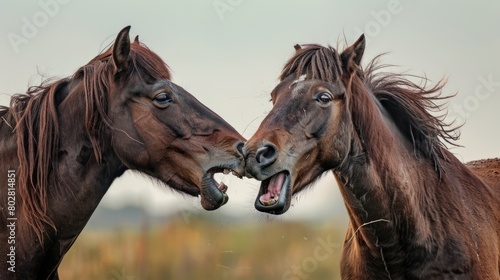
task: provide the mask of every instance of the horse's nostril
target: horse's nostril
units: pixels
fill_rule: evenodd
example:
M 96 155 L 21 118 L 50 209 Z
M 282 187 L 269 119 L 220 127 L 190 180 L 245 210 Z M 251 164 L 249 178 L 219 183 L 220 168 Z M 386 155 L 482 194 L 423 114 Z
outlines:
M 236 148 L 239 153 L 244 156 L 245 156 L 243 148 L 244 148 L 245 143 L 243 142 L 239 142 L 236 144 Z
M 276 147 L 272 144 L 267 144 L 262 147 L 259 148 L 256 153 L 256 158 L 257 162 L 262 166 L 260 167 L 265 167 L 270 165 L 276 160 L 278 152 Z

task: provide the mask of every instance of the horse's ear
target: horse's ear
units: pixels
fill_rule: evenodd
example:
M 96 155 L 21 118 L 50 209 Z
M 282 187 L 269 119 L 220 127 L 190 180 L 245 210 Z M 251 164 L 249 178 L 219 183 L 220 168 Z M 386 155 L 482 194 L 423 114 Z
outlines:
M 340 56 L 342 64 L 344 68 L 344 69 L 348 69 L 352 67 L 352 62 L 356 66 L 360 66 L 361 60 L 364 53 L 365 47 L 365 38 L 364 34 L 362 34 L 355 43 L 347 48 L 342 52 Z
M 129 34 L 130 26 L 127 26 L 120 31 L 115 41 L 113 49 L 113 60 L 115 67 L 115 73 L 123 71 L 126 67 L 130 51 L 130 41 Z

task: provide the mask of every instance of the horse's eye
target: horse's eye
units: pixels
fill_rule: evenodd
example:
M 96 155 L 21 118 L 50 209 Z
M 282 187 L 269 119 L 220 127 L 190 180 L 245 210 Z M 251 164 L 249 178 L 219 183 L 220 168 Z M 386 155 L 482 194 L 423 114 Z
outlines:
M 316 95 L 316 101 L 320 103 L 322 105 L 326 105 L 330 102 L 331 102 L 333 98 L 332 97 L 329 93 L 325 92 L 322 92 Z
M 161 92 L 154 97 L 153 101 L 158 105 L 162 107 L 164 107 L 171 103 L 172 103 L 172 99 L 169 94 L 168 94 L 165 92 Z

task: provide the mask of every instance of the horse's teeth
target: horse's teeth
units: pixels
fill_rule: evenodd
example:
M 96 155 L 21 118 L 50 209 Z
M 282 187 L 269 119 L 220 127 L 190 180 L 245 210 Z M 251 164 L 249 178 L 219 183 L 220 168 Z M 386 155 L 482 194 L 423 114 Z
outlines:
M 261 198 L 260 201 L 264 206 L 269 206 L 275 204 L 277 202 L 277 198 L 272 198 L 272 199 L 268 201 L 263 201 Z
M 222 182 L 221 182 L 218 187 L 224 194 L 227 190 L 229 188 Z
M 230 169 L 224 169 L 223 171 L 223 175 L 224 174 L 226 175 L 230 173 Z

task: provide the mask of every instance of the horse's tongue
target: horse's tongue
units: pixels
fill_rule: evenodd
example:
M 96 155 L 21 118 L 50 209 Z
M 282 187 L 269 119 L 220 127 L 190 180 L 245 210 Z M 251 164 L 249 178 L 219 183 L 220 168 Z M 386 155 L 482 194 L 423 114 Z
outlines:
M 274 204 L 277 200 L 279 196 L 281 189 L 285 179 L 285 175 L 282 173 L 278 173 L 280 174 L 275 175 L 271 178 L 267 187 L 267 192 L 260 197 L 259 200 L 265 205 L 269 205 Z

